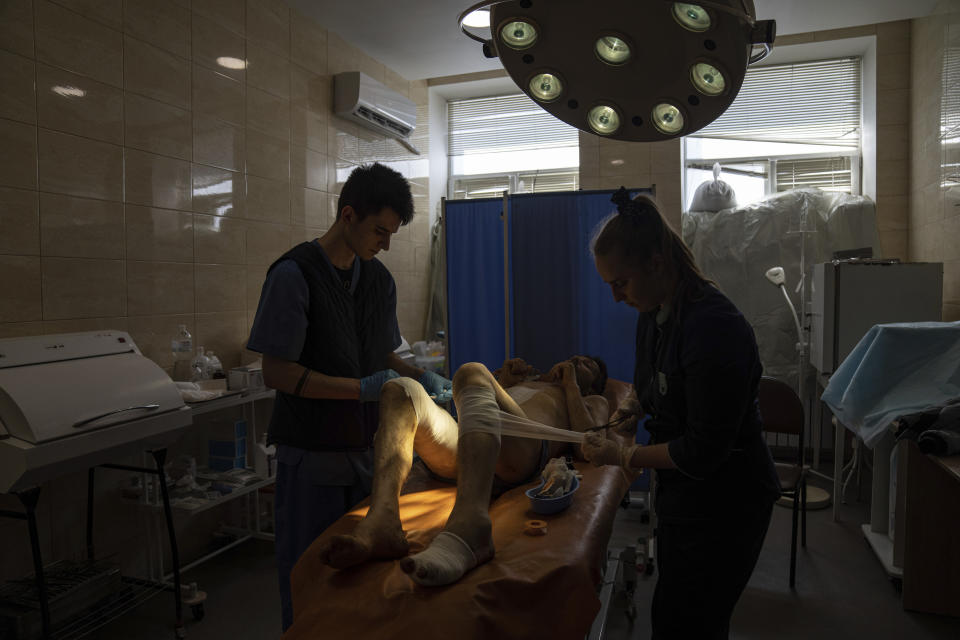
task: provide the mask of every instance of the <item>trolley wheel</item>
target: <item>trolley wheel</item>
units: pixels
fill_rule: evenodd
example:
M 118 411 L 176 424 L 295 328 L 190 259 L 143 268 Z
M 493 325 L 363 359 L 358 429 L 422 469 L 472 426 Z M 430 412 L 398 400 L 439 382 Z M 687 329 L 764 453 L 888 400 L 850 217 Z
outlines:
M 635 603 L 631 602 L 627 607 L 625 613 L 626 616 L 631 623 L 635 621 L 637 614 L 637 609 Z
M 187 636 L 185 627 L 182 625 L 177 625 L 175 628 L 175 636 L 176 640 L 184 640 Z
M 651 560 L 646 564 L 645 569 L 645 573 L 648 577 L 649 576 L 653 575 L 655 569 L 654 564 L 655 563 Z
M 205 612 L 203 603 L 199 603 L 191 606 L 191 612 L 194 620 L 199 621 L 203 619 L 205 615 Z

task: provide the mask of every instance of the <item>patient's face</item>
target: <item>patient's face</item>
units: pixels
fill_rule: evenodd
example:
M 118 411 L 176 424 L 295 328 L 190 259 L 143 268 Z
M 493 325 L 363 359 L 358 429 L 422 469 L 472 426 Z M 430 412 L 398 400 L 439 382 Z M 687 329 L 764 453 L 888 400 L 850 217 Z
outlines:
M 612 294 L 616 302 L 623 302 L 642 312 L 652 311 L 665 301 L 667 295 L 665 281 L 663 277 L 663 262 L 660 256 L 654 256 L 646 266 L 635 265 L 615 254 L 603 256 L 595 256 L 595 263 L 598 273 L 605 282 L 610 285 Z
M 600 369 L 596 362 L 591 358 L 584 356 L 574 356 L 569 361 L 574 367 L 578 386 L 584 395 L 590 392 L 595 382 L 600 377 Z

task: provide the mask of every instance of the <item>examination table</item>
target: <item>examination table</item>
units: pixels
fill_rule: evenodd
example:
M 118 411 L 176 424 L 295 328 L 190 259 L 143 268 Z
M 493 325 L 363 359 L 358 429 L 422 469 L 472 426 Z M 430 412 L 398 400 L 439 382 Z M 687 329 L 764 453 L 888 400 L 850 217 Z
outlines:
M 335 570 L 319 562 L 319 548 L 328 537 L 351 532 L 369 508 L 366 501 L 331 525 L 306 551 L 293 570 L 291 581 L 295 622 L 284 636 L 286 640 L 325 638 L 350 639 L 501 639 L 516 638 L 583 639 L 600 608 L 598 592 L 616 510 L 630 485 L 619 467 L 595 467 L 583 461 L 575 464 L 584 476 L 569 508 L 553 516 L 533 513 L 524 491 L 536 483 L 516 487 L 495 499 L 490 506 L 495 559 L 468 572 L 458 583 L 444 587 L 417 586 L 400 568 L 398 561 L 373 561 L 345 570 Z M 456 486 L 430 478 L 416 463 L 400 499 L 400 516 L 413 554 L 423 550 L 443 527 L 455 499 Z M 547 521 L 547 535 L 533 536 L 524 533 L 525 522 L 535 519 Z M 629 386 L 618 382 L 607 394 L 613 408 Z

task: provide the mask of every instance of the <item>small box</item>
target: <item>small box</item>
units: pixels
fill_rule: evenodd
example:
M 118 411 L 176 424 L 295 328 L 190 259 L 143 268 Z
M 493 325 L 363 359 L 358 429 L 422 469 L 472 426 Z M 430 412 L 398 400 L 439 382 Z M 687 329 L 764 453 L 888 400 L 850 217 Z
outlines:
M 212 440 L 208 442 L 208 455 L 212 457 L 227 458 L 246 457 L 246 438 L 238 438 L 232 441 L 218 440 Z
M 258 391 L 266 388 L 264 383 L 262 369 L 245 366 L 233 368 L 229 370 L 227 383 L 230 390 L 241 390 Z

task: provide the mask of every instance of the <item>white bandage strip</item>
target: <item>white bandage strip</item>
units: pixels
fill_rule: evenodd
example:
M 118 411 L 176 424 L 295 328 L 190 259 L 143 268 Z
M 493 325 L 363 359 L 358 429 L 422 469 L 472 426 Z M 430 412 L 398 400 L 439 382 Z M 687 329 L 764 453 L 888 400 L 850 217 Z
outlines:
M 461 436 L 468 433 L 479 432 L 488 433 L 495 436 L 499 440 L 501 433 L 500 409 L 497 404 L 494 389 L 484 386 L 468 386 L 454 391 L 454 399 L 457 407 L 459 431 Z
M 582 443 L 584 434 L 550 426 L 502 411 L 496 403 L 495 394 L 491 388 L 479 386 L 470 386 L 458 390 L 455 395 L 459 414 L 460 434 L 477 431 L 500 435 L 578 443 Z

